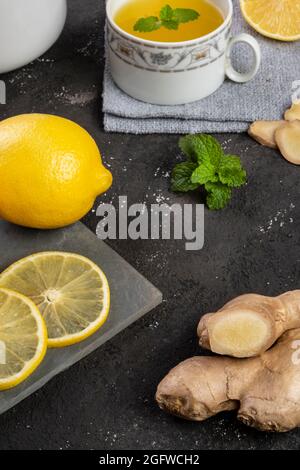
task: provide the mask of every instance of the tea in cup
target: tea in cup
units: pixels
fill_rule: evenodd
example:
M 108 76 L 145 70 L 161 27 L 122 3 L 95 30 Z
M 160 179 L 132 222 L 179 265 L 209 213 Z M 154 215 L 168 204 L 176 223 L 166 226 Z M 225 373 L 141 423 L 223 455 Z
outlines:
M 259 43 L 251 36 L 244 33 L 231 38 L 231 29 L 233 11 L 232 0 L 140 0 L 108 0 L 107 7 L 108 30 L 107 35 L 110 65 L 112 76 L 116 84 L 129 95 L 139 100 L 160 105 L 172 105 L 183 104 L 202 99 L 215 92 L 223 83 L 226 77 L 241 84 L 250 80 L 256 75 L 260 65 L 261 57 Z M 233 68 L 231 57 L 232 48 L 237 43 L 246 43 L 253 49 L 254 56 L 251 68 L 247 73 L 241 73 Z

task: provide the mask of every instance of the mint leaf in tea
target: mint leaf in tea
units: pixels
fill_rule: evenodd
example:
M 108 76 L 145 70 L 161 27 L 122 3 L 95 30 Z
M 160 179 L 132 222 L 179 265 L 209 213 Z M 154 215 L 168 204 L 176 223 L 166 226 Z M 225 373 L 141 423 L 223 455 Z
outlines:
M 149 16 L 151 17 L 144 18 L 140 18 L 136 23 L 134 27 L 135 32 L 136 31 L 143 32 L 151 32 L 160 28 L 161 26 L 161 21 L 159 21 L 159 18 L 154 16 Z
M 185 23 L 196 20 L 200 16 L 198 12 L 194 10 L 190 9 L 185 9 L 181 8 L 173 9 L 170 5 L 166 5 L 161 9 L 159 17 L 152 16 L 144 18 L 140 18 L 134 25 L 134 31 L 143 32 L 150 32 L 159 28 L 164 27 L 170 30 L 177 30 L 180 24 L 181 23 Z
M 140 38 L 161 42 L 180 42 L 195 39 L 203 36 L 215 30 L 223 23 L 224 19 L 220 11 L 214 4 L 207 0 L 170 0 L 166 5 L 166 0 L 129 0 L 117 11 L 114 19 L 117 25 L 126 32 Z
M 173 12 L 173 20 L 177 21 L 179 23 L 186 23 L 188 22 L 197 20 L 200 15 L 198 12 L 192 9 L 176 8 Z

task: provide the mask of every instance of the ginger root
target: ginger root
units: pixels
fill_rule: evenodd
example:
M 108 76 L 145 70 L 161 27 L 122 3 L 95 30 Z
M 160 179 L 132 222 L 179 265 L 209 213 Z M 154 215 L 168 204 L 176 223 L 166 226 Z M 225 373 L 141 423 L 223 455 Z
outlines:
M 248 134 L 255 140 L 261 144 L 267 147 L 272 148 L 277 148 L 277 144 L 275 140 L 275 131 L 283 125 L 287 121 L 281 120 L 277 121 L 257 121 L 252 124 L 248 130 Z
M 223 357 L 194 357 L 183 362 L 173 369 L 159 384 L 156 395 L 156 399 L 160 408 L 170 413 L 189 420 L 202 421 L 225 410 L 238 410 L 238 419 L 248 425 L 263 431 L 269 431 L 286 432 L 300 425 L 300 328 L 286 333 L 273 348 L 256 358 L 238 359 Z
M 250 128 L 248 130 L 248 134 L 259 143 L 263 145 L 274 149 L 278 148 L 284 158 L 291 163 L 298 165 L 300 165 L 300 101 L 299 101 L 292 104 L 291 108 L 285 112 L 284 116 L 285 120 L 271 121 L 257 121 L 251 124 Z
M 288 122 L 276 130 L 275 135 L 275 139 L 277 143 L 279 149 L 283 157 L 288 161 L 293 164 L 300 165 L 300 120 L 296 120 L 294 121 Z
M 228 355 L 239 358 L 255 356 L 264 352 L 271 347 L 278 338 L 286 331 L 295 328 L 300 328 L 300 290 L 288 292 L 277 297 L 269 297 L 253 294 L 247 294 L 236 298 L 228 303 L 216 313 L 207 314 L 202 317 L 198 326 L 198 333 L 200 345 L 205 348 L 222 355 Z
M 300 101 L 293 103 L 290 109 L 286 111 L 284 117 L 286 121 L 289 121 L 300 120 Z

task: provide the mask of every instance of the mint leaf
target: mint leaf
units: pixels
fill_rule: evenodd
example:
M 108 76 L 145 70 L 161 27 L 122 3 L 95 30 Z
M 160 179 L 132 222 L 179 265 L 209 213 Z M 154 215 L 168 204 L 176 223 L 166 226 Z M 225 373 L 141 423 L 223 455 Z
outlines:
M 173 10 L 170 5 L 167 5 L 163 7 L 160 12 L 160 19 L 163 21 L 168 21 L 173 19 Z
M 218 182 L 218 175 L 216 174 L 215 167 L 211 165 L 207 164 L 209 165 L 202 164 L 195 169 L 191 177 L 191 182 L 193 183 L 197 183 L 201 185 L 205 184 L 208 182 Z
M 188 135 L 181 138 L 179 142 L 179 146 L 182 151 L 190 160 L 198 163 L 199 164 L 204 163 L 213 165 L 217 169 L 223 155 L 223 151 L 220 145 L 216 139 L 209 135 L 203 134 L 196 134 L 192 135 Z
M 188 135 L 181 138 L 180 137 L 179 143 L 179 147 L 181 150 L 190 161 L 197 162 L 197 152 L 196 148 L 197 140 L 197 135 Z
M 221 160 L 218 172 L 220 181 L 224 184 L 228 185 L 230 187 L 240 187 L 246 183 L 246 171 L 242 167 L 240 159 L 238 156 L 230 155 L 224 155 Z
M 206 201 L 207 205 L 210 210 L 219 210 L 225 208 L 228 204 L 231 198 L 232 194 L 232 189 L 225 185 L 221 183 L 206 183 L 205 188 L 208 193 Z
M 208 164 L 209 163 L 217 169 L 223 155 L 223 151 L 221 146 L 217 140 L 211 136 L 206 134 L 197 135 L 197 139 L 195 147 L 197 154 L 197 160 L 199 164 L 204 163 Z
M 152 16 L 146 18 L 142 18 L 137 21 L 134 26 L 134 31 L 141 32 L 149 32 L 157 30 L 161 27 L 161 22 L 160 22 L 158 17 Z
M 197 20 L 199 16 L 200 16 L 198 12 L 192 9 L 188 9 L 178 8 L 173 10 L 173 19 L 177 21 L 179 23 L 186 23 L 192 21 Z
M 162 25 L 166 28 L 170 30 L 177 30 L 179 26 L 179 23 L 177 21 L 173 20 L 170 20 L 166 21 L 162 21 Z
M 197 164 L 190 162 L 184 162 L 176 165 L 172 172 L 171 189 L 176 192 L 186 192 L 191 190 L 195 190 L 200 184 L 195 184 L 191 182 L 191 176 L 193 172 L 197 166 Z
M 155 16 L 150 16 L 145 18 L 141 18 L 135 23 L 134 27 L 134 31 L 143 32 L 151 32 L 160 29 L 162 26 L 170 30 L 177 30 L 180 23 L 185 23 L 196 20 L 200 16 L 198 12 L 192 9 L 176 8 L 178 9 L 173 10 L 171 6 L 168 4 L 161 8 L 159 18 Z
M 203 185 L 207 193 L 207 206 L 212 210 L 217 210 L 222 209 L 227 206 L 232 195 L 232 188 L 237 188 L 246 183 L 246 172 L 243 168 L 239 157 L 234 155 L 224 155 L 222 148 L 218 141 L 210 135 L 201 134 L 183 136 L 179 141 L 179 147 L 188 159 L 188 161 L 178 165 L 174 169 L 172 176 L 172 189 L 175 191 L 187 191 L 195 189 Z

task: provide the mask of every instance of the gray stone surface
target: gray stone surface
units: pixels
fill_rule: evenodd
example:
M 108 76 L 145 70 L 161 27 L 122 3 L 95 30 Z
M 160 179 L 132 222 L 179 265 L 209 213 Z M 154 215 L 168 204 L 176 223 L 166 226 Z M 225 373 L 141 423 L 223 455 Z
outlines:
M 237 422 L 234 413 L 226 413 L 202 423 L 185 422 L 161 413 L 153 399 L 158 381 L 179 361 L 199 353 L 196 335 L 196 326 L 201 314 L 215 309 L 234 296 L 250 291 L 271 295 L 299 287 L 299 269 L 300 265 L 299 236 L 300 231 L 299 208 L 300 193 L 299 168 L 289 164 L 274 150 L 264 149 L 245 135 L 227 135 L 217 136 L 228 152 L 240 155 L 248 173 L 248 185 L 236 193 L 229 208 L 220 212 L 205 212 L 205 245 L 203 251 L 187 253 L 181 241 L 110 241 L 110 245 L 164 293 L 163 304 L 117 336 L 95 352 L 55 378 L 32 396 L 0 417 L 0 449 L 136 449 L 298 449 L 300 445 L 300 430 L 280 435 L 257 432 Z M 147 136 L 111 135 L 103 133 L 101 111 L 101 76 L 103 68 L 103 26 L 99 21 L 99 12 L 104 3 L 94 0 L 71 0 L 67 26 L 59 41 L 44 57 L 29 66 L 5 76 L 8 87 L 8 104 L 0 107 L 1 118 L 30 111 L 56 113 L 73 119 L 91 132 L 102 150 L 104 160 L 114 173 L 114 187 L 94 204 L 96 209 L 100 201 L 116 201 L 119 194 L 128 195 L 129 203 L 162 201 L 188 203 L 202 200 L 198 194 L 175 195 L 170 192 L 168 174 L 179 157 L 177 136 L 151 135 Z M 99 219 L 92 211 L 83 221 L 94 232 Z
M 43 251 L 59 251 L 77 253 L 87 257 L 98 265 L 104 272 L 110 285 L 111 301 L 109 316 L 106 322 L 101 329 L 83 342 L 61 349 L 49 349 L 43 362 L 29 378 L 17 387 L 0 393 L 0 415 L 36 391 L 56 375 L 71 366 L 91 353 L 153 308 L 157 307 L 162 302 L 162 296 L 160 292 L 106 244 L 100 240 L 86 227 L 80 222 L 70 227 L 59 230 L 46 231 L 28 230 L 0 221 L 0 271 L 4 270 L 11 264 L 26 256 Z

